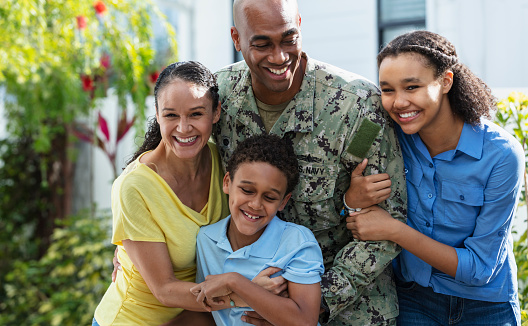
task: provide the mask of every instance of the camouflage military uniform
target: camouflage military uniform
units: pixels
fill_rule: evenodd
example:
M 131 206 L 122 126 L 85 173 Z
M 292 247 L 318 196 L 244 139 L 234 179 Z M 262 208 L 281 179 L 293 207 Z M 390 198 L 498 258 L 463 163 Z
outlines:
M 392 121 L 381 107 L 378 89 L 370 82 L 358 76 L 307 57 L 307 65 L 301 89 L 291 101 L 273 127 L 270 132 L 292 141 L 299 160 L 301 177 L 289 203 L 280 216 L 285 220 L 306 226 L 313 231 L 322 249 L 326 270 L 322 282 L 323 297 L 330 310 L 329 321 L 321 321 L 329 325 L 362 325 L 387 324 L 386 320 L 396 317 L 398 312 L 396 291 L 392 278 L 391 260 L 399 253 L 400 248 L 392 242 L 356 241 L 346 227 L 345 218 L 339 215 L 343 203 L 342 198 L 349 185 L 351 172 L 362 159 L 351 154 L 347 151 L 362 120 L 366 118 L 382 127 L 366 154 L 369 161 L 365 174 L 388 172 L 392 177 L 392 197 L 380 205 L 398 219 L 404 221 L 406 214 L 406 195 L 403 162 L 396 136 L 392 127 Z M 238 143 L 252 135 L 265 132 L 253 94 L 249 69 L 243 61 L 222 69 L 217 73 L 222 105 L 222 116 L 214 131 L 216 141 L 225 164 Z

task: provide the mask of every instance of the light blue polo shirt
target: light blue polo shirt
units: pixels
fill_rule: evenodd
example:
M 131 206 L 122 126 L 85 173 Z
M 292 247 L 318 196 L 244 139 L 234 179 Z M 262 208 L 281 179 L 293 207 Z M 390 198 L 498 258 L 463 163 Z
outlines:
M 272 219 L 259 239 L 255 242 L 234 252 L 227 237 L 227 229 L 231 216 L 228 217 L 214 224 L 202 227 L 197 238 L 197 272 L 196 279 L 198 283 L 203 282 L 206 276 L 232 272 L 237 272 L 251 280 L 261 271 L 271 266 L 283 269 L 271 277 L 282 276 L 289 281 L 301 284 L 313 284 L 321 281 L 321 276 L 324 272 L 323 258 L 320 247 L 313 234 L 308 228 L 292 223 L 285 222 L 276 217 Z M 242 313 L 253 309 L 245 307 L 237 307 L 213 312 L 213 316 L 217 325 L 248 325 L 241 321 Z

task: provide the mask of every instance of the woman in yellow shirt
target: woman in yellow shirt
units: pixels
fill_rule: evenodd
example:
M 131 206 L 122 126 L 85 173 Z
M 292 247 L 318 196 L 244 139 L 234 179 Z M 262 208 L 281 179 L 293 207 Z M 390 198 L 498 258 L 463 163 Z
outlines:
M 181 62 L 169 65 L 159 76 L 154 89 L 156 116 L 151 122 L 143 144 L 112 187 L 113 236 L 111 241 L 118 246 L 117 256 L 122 266 L 115 280 L 108 289 L 95 312 L 94 325 L 159 325 L 172 319 L 184 310 L 205 311 L 189 290 L 195 285 L 196 262 L 196 236 L 201 226 L 211 224 L 228 215 L 228 205 L 222 190 L 222 166 L 216 146 L 208 141 L 214 124 L 219 120 L 220 108 L 218 89 L 215 78 L 207 68 L 196 62 Z M 219 303 L 210 303 L 218 309 L 229 308 L 229 300 Z

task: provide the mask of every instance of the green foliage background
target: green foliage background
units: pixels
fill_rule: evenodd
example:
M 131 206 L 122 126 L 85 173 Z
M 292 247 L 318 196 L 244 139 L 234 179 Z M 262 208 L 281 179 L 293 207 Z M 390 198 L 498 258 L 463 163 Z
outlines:
M 41 259 L 28 261 L 20 259 L 13 263 L 11 269 L 5 276 L 3 285 L 5 292 L 0 304 L 0 325 L 90 325 L 96 307 L 110 283 L 111 279 L 113 250 L 114 246 L 110 244 L 109 235 L 111 228 L 111 215 L 103 215 L 93 218 L 86 213 L 82 213 L 71 217 L 66 221 L 58 225 L 52 236 L 52 244 Z
M 74 162 L 75 156 L 73 131 L 79 119 L 84 120 L 102 107 L 96 107 L 97 99 L 105 97 L 109 89 L 117 95 L 119 110 L 132 112 L 136 122 L 136 134 L 143 134 L 145 115 L 145 99 L 153 91 L 150 75 L 159 71 L 166 65 L 177 60 L 176 32 L 150 0 L 0 0 L 0 95 L 6 112 L 8 137 L 0 142 L 0 325 L 90 325 L 95 307 L 110 283 L 113 250 L 109 237 L 111 216 L 107 214 L 84 212 L 72 215 L 71 203 Z M 153 31 L 156 23 L 165 34 L 155 41 Z M 165 43 L 167 48 L 157 52 L 156 46 Z M 79 25 L 78 20 L 85 21 L 85 26 Z
M 511 92 L 507 98 L 501 100 L 498 104 L 496 119 L 497 124 L 509 131 L 521 144 L 525 152 L 526 164 L 524 172 L 524 185 L 518 210 L 523 209 L 528 210 L 526 191 L 528 188 L 527 170 L 528 166 L 528 95 L 518 92 Z M 514 242 L 514 252 L 517 264 L 517 273 L 519 285 L 519 296 L 523 326 L 528 326 L 528 241 L 527 237 L 528 231 L 528 226 L 520 230 L 521 235 L 519 240 Z

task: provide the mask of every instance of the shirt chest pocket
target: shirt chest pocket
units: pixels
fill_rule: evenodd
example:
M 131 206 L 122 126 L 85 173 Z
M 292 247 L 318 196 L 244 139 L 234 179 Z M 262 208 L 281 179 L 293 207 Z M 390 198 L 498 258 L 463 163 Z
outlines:
M 310 162 L 299 160 L 299 169 L 300 175 L 299 183 L 294 191 L 292 195 L 292 203 L 295 210 L 291 217 L 296 223 L 306 226 L 315 231 L 328 228 L 339 224 L 339 214 L 329 214 L 330 211 L 336 211 L 333 198 L 339 169 L 337 165 L 326 164 Z
M 477 184 L 462 184 L 451 181 L 443 181 L 441 193 L 444 215 L 443 223 L 456 226 L 472 228 L 475 227 L 476 219 L 484 202 L 484 186 Z

